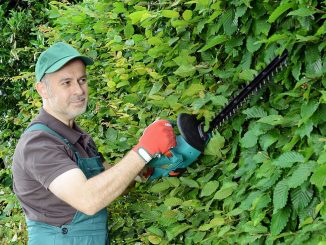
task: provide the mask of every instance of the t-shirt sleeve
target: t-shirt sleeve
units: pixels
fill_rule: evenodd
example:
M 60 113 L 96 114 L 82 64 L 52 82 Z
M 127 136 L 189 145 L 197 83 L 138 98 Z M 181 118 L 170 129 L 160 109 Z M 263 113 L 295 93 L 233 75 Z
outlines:
M 26 137 L 25 141 L 25 145 L 22 149 L 23 160 L 25 158 L 24 164 L 25 170 L 31 177 L 39 182 L 47 189 L 53 180 L 60 175 L 71 169 L 78 168 L 78 166 L 73 158 L 73 154 L 69 147 L 61 140 L 54 136 L 46 132 L 34 131 L 34 132 L 25 133 L 24 137 Z

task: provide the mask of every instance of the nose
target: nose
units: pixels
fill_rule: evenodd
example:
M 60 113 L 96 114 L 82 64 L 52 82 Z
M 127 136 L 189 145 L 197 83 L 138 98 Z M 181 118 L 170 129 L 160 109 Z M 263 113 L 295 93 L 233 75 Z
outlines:
M 80 84 L 77 80 L 73 82 L 72 90 L 74 94 L 79 95 L 83 95 L 85 92 L 85 90 L 82 84 Z

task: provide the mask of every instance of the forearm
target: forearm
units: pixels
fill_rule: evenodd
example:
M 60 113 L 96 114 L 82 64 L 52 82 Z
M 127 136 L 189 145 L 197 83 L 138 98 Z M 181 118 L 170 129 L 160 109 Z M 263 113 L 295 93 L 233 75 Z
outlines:
M 84 199 L 89 205 L 90 213 L 95 213 L 105 207 L 123 193 L 128 186 L 145 166 L 145 162 L 138 154 L 131 150 L 120 162 L 111 167 L 111 168 L 92 178 L 91 178 L 85 182 L 84 195 Z

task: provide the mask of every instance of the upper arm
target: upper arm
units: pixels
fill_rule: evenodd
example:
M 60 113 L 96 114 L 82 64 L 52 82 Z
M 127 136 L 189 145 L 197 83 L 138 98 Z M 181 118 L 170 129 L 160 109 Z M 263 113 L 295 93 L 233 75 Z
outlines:
M 67 171 L 64 173 L 58 176 L 51 182 L 49 186 L 49 190 L 57 197 L 62 200 L 76 209 L 85 213 L 88 213 L 87 208 L 89 203 L 83 198 L 86 190 L 83 187 L 87 180 L 84 174 L 79 168 L 75 168 Z

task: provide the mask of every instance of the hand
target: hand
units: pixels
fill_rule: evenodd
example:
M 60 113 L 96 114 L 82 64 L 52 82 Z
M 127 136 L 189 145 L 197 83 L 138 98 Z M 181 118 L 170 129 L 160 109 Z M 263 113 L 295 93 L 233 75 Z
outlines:
M 137 152 L 147 163 L 154 157 L 161 154 L 168 152 L 171 148 L 176 146 L 176 141 L 175 136 L 172 125 L 169 121 L 165 120 L 159 120 L 154 122 L 150 125 L 144 130 L 143 134 L 139 140 L 139 142 L 133 149 L 133 151 Z

